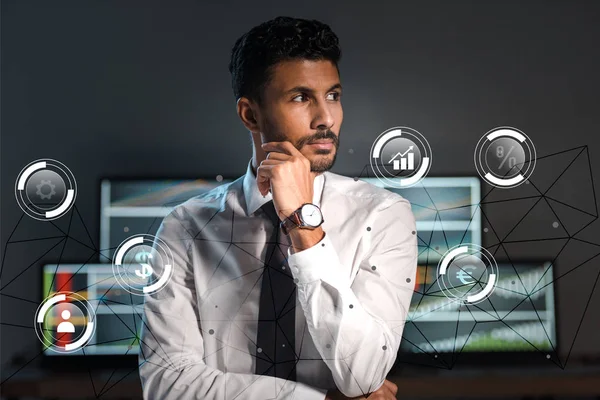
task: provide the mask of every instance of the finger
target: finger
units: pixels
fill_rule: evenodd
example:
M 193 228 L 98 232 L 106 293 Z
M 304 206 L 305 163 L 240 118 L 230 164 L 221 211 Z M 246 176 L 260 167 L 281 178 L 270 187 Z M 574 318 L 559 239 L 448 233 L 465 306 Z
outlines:
M 261 163 L 258 167 L 256 171 L 257 178 L 256 179 L 258 188 L 260 192 L 263 196 L 266 196 L 270 190 L 270 183 L 272 175 L 272 169 L 273 165 L 264 165 Z
M 261 195 L 266 196 L 270 189 L 270 180 L 265 178 L 257 178 L 257 184 L 259 191 Z
M 389 398 L 394 398 L 395 393 L 394 393 L 388 385 L 384 384 L 383 384 L 378 391 L 378 392 L 382 394 L 384 398 L 388 399 Z
M 386 379 L 384 382 L 384 385 L 395 395 L 397 394 L 398 388 L 396 384 Z
M 274 160 L 265 162 L 267 160 L 263 160 L 257 169 L 257 182 L 260 192 L 264 197 L 271 189 L 271 182 L 280 176 L 279 171 L 280 166 L 286 162 L 278 161 Z
M 395 395 L 386 385 L 382 385 L 380 389 L 373 393 L 375 395 L 374 398 L 384 400 L 394 400 L 396 399 Z M 369 400 L 372 398 L 370 397 L 369 396 Z
M 262 165 L 278 165 L 286 162 L 286 160 L 269 159 L 265 159 L 259 164 Z
M 388 381 L 384 381 L 384 382 L 376 391 L 372 392 L 370 396 L 368 396 L 368 399 L 376 399 L 387 400 L 396 399 L 395 394 L 392 390 L 390 385 L 388 384 L 392 383 Z
M 272 142 L 262 143 L 262 147 L 264 151 L 274 151 L 279 152 L 293 156 L 304 156 L 292 144 L 291 142 L 287 141 L 281 142 Z
M 279 160 L 286 161 L 292 158 L 290 157 L 293 157 L 288 154 L 283 153 L 275 151 L 271 151 L 267 153 L 266 158 L 266 159 L 275 160 Z

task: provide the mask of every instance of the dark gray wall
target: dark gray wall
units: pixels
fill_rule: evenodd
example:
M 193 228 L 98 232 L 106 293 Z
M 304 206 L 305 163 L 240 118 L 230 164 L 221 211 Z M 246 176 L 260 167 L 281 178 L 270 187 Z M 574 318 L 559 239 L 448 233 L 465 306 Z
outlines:
M 104 176 L 145 177 L 241 176 L 251 155 L 249 138 L 237 117 L 227 69 L 230 49 L 236 38 L 255 25 L 278 15 L 316 18 L 330 24 L 340 38 L 344 56 L 341 64 L 345 118 L 342 130 L 340 153 L 333 171 L 349 175 L 359 174 L 368 162 L 371 143 L 385 129 L 402 124 L 424 132 L 434 151 L 432 175 L 475 175 L 472 153 L 478 139 L 491 128 L 501 125 L 517 126 L 531 137 L 540 156 L 588 144 L 596 183 L 600 174 L 600 144 L 598 140 L 599 76 L 600 2 L 590 1 L 409 1 L 296 2 L 284 5 L 281 1 L 173 2 L 160 4 L 138 1 L 6 1 L 2 2 L 1 232 L 3 246 L 21 214 L 14 200 L 14 180 L 23 166 L 37 158 L 56 158 L 69 166 L 78 180 L 78 208 L 96 244 L 98 240 L 99 179 Z M 30 327 L 37 304 L 41 300 L 39 263 L 57 258 L 54 253 L 35 264 L 2 291 L 2 364 L 16 354 L 34 355 L 38 340 Z M 563 346 L 570 346 L 598 271 L 598 258 L 574 272 L 559 294 Z M 598 338 L 600 294 L 594 294 L 573 350 L 573 355 L 600 354 Z M 43 244 L 10 245 L 4 267 L 2 287 L 35 261 Z M 544 242 L 543 246 L 523 245 L 514 256 L 547 256 L 557 244 Z M 561 191 L 573 202 L 592 194 L 573 178 Z M 19 237 L 44 237 L 44 228 L 23 220 Z M 65 253 L 74 260 L 89 255 L 89 249 L 68 243 Z M 600 229 L 593 224 L 580 237 L 599 243 Z M 539 174 L 557 172 L 558 163 L 539 163 Z M 574 256 L 560 266 L 567 272 L 582 253 L 576 246 Z M 598 249 L 585 249 L 592 257 Z

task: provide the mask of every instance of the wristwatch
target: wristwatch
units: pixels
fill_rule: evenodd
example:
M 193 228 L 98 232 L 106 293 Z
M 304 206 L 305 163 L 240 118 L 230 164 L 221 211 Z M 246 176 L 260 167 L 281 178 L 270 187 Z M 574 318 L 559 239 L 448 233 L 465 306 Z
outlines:
M 291 214 L 290 216 L 281 221 L 280 226 L 284 234 L 288 235 L 291 230 L 296 228 L 307 229 L 315 229 L 321 225 L 324 221 L 320 208 L 314 204 L 310 203 L 305 203 Z

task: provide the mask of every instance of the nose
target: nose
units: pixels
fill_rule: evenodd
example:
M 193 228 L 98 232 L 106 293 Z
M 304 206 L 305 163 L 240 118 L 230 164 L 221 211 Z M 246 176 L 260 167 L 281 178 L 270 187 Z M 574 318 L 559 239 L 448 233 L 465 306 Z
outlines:
M 332 105 L 327 103 L 327 102 L 323 100 L 315 104 L 315 114 L 313 119 L 313 123 L 311 128 L 317 130 L 327 130 L 331 128 L 335 123 L 333 114 L 331 109 Z

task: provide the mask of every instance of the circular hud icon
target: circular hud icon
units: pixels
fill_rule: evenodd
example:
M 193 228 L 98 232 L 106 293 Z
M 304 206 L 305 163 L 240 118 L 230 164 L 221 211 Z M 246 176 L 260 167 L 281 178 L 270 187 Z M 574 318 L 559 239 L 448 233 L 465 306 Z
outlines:
M 375 174 L 384 185 L 399 188 L 409 187 L 418 183 L 430 171 L 432 153 L 429 144 L 423 135 L 411 128 L 405 127 L 393 127 L 380 134 L 373 144 L 371 149 L 370 160 L 372 169 Z
M 41 159 L 32 162 L 22 169 L 17 178 L 15 185 L 15 193 L 18 204 L 25 213 L 38 220 L 54 220 L 68 212 L 74 203 L 76 196 L 76 183 L 73 173 L 63 164 L 53 159 Z
M 476 147 L 474 155 L 475 165 L 480 176 L 491 185 L 501 188 L 508 188 L 520 185 L 533 173 L 536 161 L 536 153 L 534 145 L 528 137 L 518 129 L 510 127 L 499 127 L 488 132 L 480 139 Z
M 485 249 L 477 245 L 468 243 L 455 246 L 448 250 L 439 262 L 437 272 L 439 285 L 441 290 L 448 298 L 463 301 L 464 303 L 475 304 L 485 300 L 493 291 L 498 280 L 498 266 L 493 256 Z
M 87 344 L 95 331 L 96 319 L 94 311 L 86 299 L 77 293 L 67 292 L 58 292 L 45 299 L 37 309 L 34 322 L 36 333 L 45 348 L 63 354 L 75 352 Z
M 141 235 L 135 235 L 122 242 L 117 249 L 113 261 L 113 273 L 117 281 L 121 287 L 130 293 L 137 295 L 145 295 L 157 292 L 163 288 L 169 281 L 173 272 L 173 258 L 171 250 L 164 241 L 152 235 L 143 234 Z

